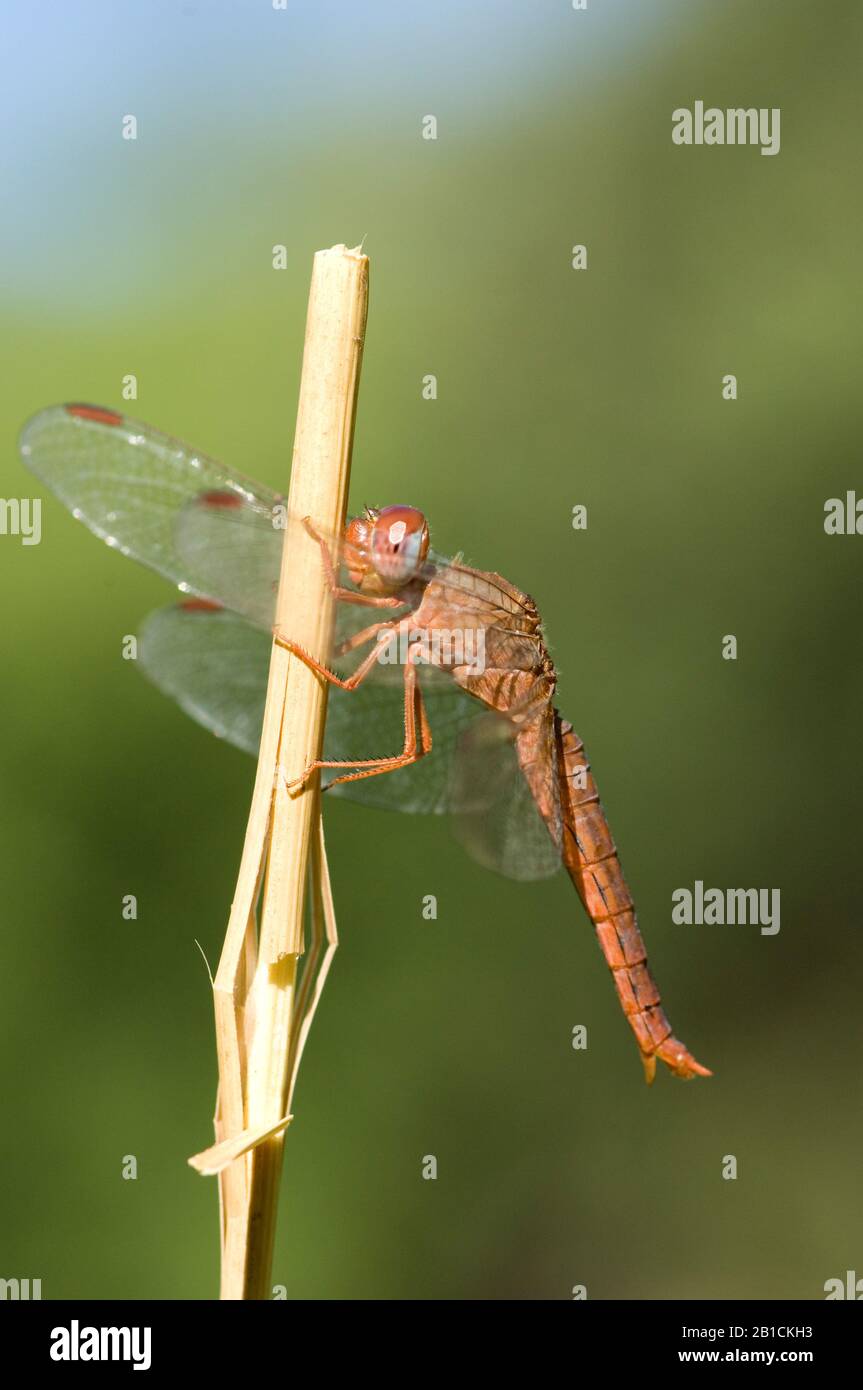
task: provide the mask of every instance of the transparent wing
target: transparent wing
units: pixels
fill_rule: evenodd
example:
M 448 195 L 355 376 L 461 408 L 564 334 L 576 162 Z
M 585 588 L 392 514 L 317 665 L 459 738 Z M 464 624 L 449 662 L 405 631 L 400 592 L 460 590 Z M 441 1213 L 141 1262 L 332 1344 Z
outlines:
M 227 610 L 210 607 L 202 601 L 191 601 L 157 610 L 146 619 L 139 636 L 139 662 L 145 674 L 164 693 L 176 700 L 184 711 L 212 733 L 256 757 L 259 748 L 272 643 L 271 635 Z
M 423 670 L 419 677 L 433 742 L 432 751 L 419 761 L 396 772 L 332 786 L 330 793 L 367 805 L 410 813 L 444 814 L 452 811 L 452 774 L 462 734 L 482 715 L 482 706 L 467 696 L 451 681 L 431 671 Z M 351 693 L 333 689 L 329 698 L 324 757 L 346 762 L 359 758 L 387 756 L 401 752 L 405 736 L 402 668 L 398 668 L 399 690 L 386 679 L 381 683 L 365 682 Z
M 416 764 L 390 774 L 332 786 L 330 793 L 367 805 L 409 813 L 452 814 L 455 832 L 471 855 L 486 866 L 515 879 L 545 878 L 559 867 L 559 852 L 540 814 L 518 762 L 509 721 L 487 710 L 437 673 L 423 669 L 420 676 L 433 739 L 432 752 Z M 271 636 L 234 613 L 194 600 L 153 612 L 140 633 L 139 661 L 147 677 L 200 724 L 249 754 L 258 754 L 271 648 Z M 388 684 L 371 683 L 352 692 L 330 689 L 324 756 L 337 761 L 380 756 L 399 751 L 404 743 L 403 704 L 398 691 Z
M 25 463 L 101 540 L 152 568 L 187 592 L 215 600 L 266 629 L 272 627 L 286 520 L 285 500 L 278 494 L 232 471 L 171 436 L 107 408 L 71 403 L 41 411 L 24 426 L 19 444 Z M 478 600 L 498 605 L 504 597 L 498 575 L 485 576 L 431 553 L 416 586 L 446 573 L 447 600 L 455 622 L 461 608 L 474 611 Z M 341 638 L 362 626 L 363 611 L 340 605 L 339 634 Z M 331 554 L 338 565 L 341 538 L 328 538 Z
M 190 447 L 150 427 L 104 408 L 82 405 L 64 405 L 43 410 L 25 424 L 19 446 L 26 465 L 51 488 L 70 510 L 106 543 L 158 571 L 184 591 L 212 598 L 266 626 L 271 622 L 282 547 L 282 500 L 277 494 L 230 471 Z
M 488 710 L 461 734 L 452 772 L 450 798 L 456 834 L 472 857 L 486 867 L 514 879 L 529 881 L 553 876 L 561 866 L 562 829 L 555 743 L 543 741 L 541 759 L 534 754 L 529 768 L 522 765 L 516 737 L 525 731 L 506 716 Z M 545 807 L 545 816 L 539 811 L 539 801 Z
M 287 516 L 285 503 L 274 493 L 267 493 L 255 483 L 235 484 L 199 492 L 185 503 L 177 515 L 175 526 L 175 543 L 188 571 L 195 575 L 198 590 L 220 601 L 271 633 L 273 628 Z
M 453 682 L 429 681 L 430 672 L 423 669 L 419 676 L 433 741 L 431 752 L 416 763 L 389 774 L 331 786 L 331 792 L 368 805 L 414 813 L 450 814 L 455 834 L 469 854 L 482 865 L 512 879 L 535 880 L 553 876 L 561 866 L 559 803 L 554 747 L 542 779 L 548 821 L 541 814 L 517 754 L 513 722 L 468 697 Z M 355 693 L 331 692 L 325 741 L 327 758 L 348 759 L 399 752 L 403 743 L 403 706 L 391 688 L 364 684 Z
M 245 752 L 258 754 L 271 652 L 271 636 L 234 613 L 195 599 L 155 611 L 144 621 L 139 640 L 139 661 L 146 676 L 198 723 Z M 443 813 L 449 809 L 448 774 L 459 733 L 472 722 L 481 708 L 440 679 L 427 701 L 433 732 L 435 756 L 399 773 L 334 787 L 332 792 L 370 805 L 410 812 Z M 404 740 L 403 705 L 399 690 L 386 683 L 362 685 L 353 693 L 330 688 L 324 757 L 334 760 L 347 760 L 400 751 Z

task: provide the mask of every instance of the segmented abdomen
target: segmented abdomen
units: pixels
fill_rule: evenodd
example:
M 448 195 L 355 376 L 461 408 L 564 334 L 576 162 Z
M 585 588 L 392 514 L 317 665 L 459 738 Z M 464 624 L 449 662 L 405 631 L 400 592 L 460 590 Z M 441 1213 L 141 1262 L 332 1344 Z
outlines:
M 683 1043 L 675 1038 L 661 1004 L 659 991 L 647 964 L 647 954 L 636 918 L 634 906 L 590 769 L 584 754 L 583 743 L 571 726 L 555 712 L 555 736 L 557 741 L 563 823 L 563 860 L 594 926 L 603 953 L 611 970 L 620 1002 L 638 1043 L 648 1082 L 653 1080 L 657 1055 L 680 1077 L 712 1074 L 695 1060 Z

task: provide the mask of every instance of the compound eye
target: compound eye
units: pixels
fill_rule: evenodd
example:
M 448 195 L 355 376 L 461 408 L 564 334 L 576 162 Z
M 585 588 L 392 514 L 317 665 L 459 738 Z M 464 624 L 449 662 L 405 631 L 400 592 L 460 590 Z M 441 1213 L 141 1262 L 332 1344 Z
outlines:
M 427 554 L 429 541 L 428 527 L 423 512 L 410 506 L 394 505 L 382 509 L 376 518 L 371 539 L 371 560 L 376 571 L 386 583 L 395 586 L 403 585 L 417 574 Z

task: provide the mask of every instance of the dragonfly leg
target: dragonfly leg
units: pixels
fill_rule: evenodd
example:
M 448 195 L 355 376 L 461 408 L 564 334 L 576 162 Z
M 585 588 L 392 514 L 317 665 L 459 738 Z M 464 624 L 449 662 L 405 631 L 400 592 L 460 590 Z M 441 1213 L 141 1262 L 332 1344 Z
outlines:
M 363 594 L 355 590 L 347 589 L 338 584 L 337 570 L 326 539 L 318 533 L 309 517 L 305 517 L 302 522 L 308 534 L 319 546 L 325 575 L 330 593 L 336 600 L 361 606 L 380 608 L 404 607 L 404 601 L 396 596 L 387 596 L 375 597 Z
M 373 637 L 377 637 L 378 633 L 393 625 L 390 620 L 382 620 L 365 628 L 346 639 L 336 649 L 336 656 L 343 656 L 362 645 Z
M 350 760 L 316 760 L 307 767 L 301 777 L 287 784 L 287 791 L 299 791 L 317 770 L 347 767 L 363 770 L 337 776 L 327 786 L 389 773 L 416 762 L 432 749 L 432 736 L 414 662 L 409 652 L 404 671 L 405 700 L 404 709 L 405 741 L 402 753 L 384 757 Z
M 323 664 L 319 662 L 301 646 L 290 639 L 282 637 L 276 630 L 274 640 L 277 645 L 292 653 L 315 673 L 321 676 L 328 682 L 348 691 L 353 691 L 371 671 L 381 652 L 381 646 L 377 643 L 350 676 L 343 680 Z M 393 625 L 383 622 L 372 626 L 381 628 L 389 626 L 394 635 L 399 633 L 401 624 Z M 367 628 L 366 635 L 373 631 Z

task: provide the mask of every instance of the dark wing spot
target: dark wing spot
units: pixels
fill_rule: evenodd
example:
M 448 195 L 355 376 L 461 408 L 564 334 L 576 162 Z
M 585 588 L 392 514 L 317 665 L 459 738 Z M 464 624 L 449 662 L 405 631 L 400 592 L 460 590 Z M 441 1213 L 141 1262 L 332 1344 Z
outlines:
M 65 405 L 65 411 L 74 417 L 93 421 L 114 427 L 121 425 L 124 419 L 122 414 L 108 409 L 83 403 L 71 403 Z
M 243 504 L 242 498 L 235 493 L 225 490 L 214 490 L 201 493 L 196 500 L 197 504 L 205 507 L 231 509 L 241 508 Z
M 202 598 L 196 598 L 183 601 L 178 605 L 181 610 L 185 612 L 218 612 L 223 611 L 223 605 L 217 602 Z

